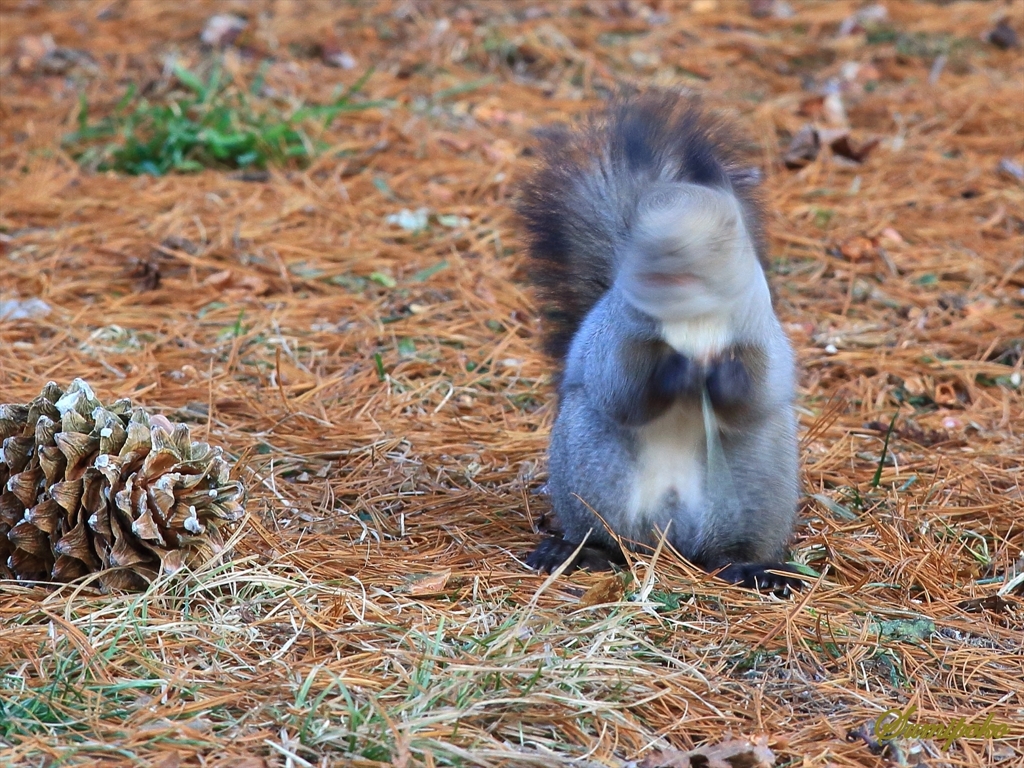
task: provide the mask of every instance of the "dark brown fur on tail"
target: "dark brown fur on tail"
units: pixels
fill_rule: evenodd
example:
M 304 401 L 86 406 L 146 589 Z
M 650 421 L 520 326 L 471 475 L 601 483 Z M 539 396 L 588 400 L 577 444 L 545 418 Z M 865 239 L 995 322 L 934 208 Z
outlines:
M 581 128 L 562 126 L 545 130 L 541 135 L 541 167 L 522 187 L 517 209 L 527 230 L 532 282 L 536 285 L 545 321 L 545 349 L 561 361 L 584 316 L 610 287 L 617 267 L 613 244 L 630 227 L 628 208 L 614 216 L 593 206 L 595 198 L 580 187 L 590 178 L 599 189 L 609 176 L 623 178 L 624 173 L 610 173 L 609 164 L 624 164 L 634 179 L 685 181 L 711 186 L 730 187 L 745 209 L 748 228 L 763 263 L 765 255 L 762 230 L 762 208 L 756 188 L 759 173 L 743 162 L 736 133 L 727 122 L 709 112 L 698 99 L 662 90 L 618 98 L 602 113 L 590 116 Z M 609 207 L 629 202 L 630 191 L 622 190 L 617 198 L 604 200 Z M 669 177 L 664 176 L 666 167 L 674 171 Z M 613 220 L 620 232 L 610 229 Z

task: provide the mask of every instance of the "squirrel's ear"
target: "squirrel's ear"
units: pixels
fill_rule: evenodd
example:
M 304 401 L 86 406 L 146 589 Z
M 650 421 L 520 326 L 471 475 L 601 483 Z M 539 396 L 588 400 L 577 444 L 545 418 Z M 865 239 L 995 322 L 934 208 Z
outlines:
M 756 187 L 762 182 L 764 177 L 762 172 L 759 168 L 751 166 L 744 167 L 732 167 L 727 170 L 728 177 L 732 185 L 735 189 L 748 189 Z

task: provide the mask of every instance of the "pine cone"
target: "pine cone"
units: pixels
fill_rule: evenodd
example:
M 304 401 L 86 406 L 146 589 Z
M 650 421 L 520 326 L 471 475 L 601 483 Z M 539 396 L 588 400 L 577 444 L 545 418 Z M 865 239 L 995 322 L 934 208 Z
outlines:
M 202 564 L 224 548 L 224 529 L 242 517 L 242 485 L 229 479 L 229 467 L 219 448 L 191 441 L 187 425 L 173 425 L 162 416 L 151 417 L 124 398 L 104 408 L 86 383 L 77 378 L 65 392 L 51 381 L 29 405 L 0 404 L 0 578 L 66 582 L 100 570 L 100 584 L 107 589 L 141 589 L 160 573 Z

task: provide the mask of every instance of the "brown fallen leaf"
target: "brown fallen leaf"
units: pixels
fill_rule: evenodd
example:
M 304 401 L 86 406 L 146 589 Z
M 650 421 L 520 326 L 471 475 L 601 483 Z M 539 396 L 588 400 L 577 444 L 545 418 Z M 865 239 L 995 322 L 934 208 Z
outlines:
M 876 253 L 874 244 L 869 238 L 861 236 L 855 236 L 842 244 L 839 249 L 841 254 L 849 260 L 854 262 L 873 257 Z
M 852 141 L 848 133 L 844 133 L 835 137 L 829 143 L 830 148 L 834 154 L 844 157 L 859 163 L 864 161 L 872 150 L 881 142 L 878 138 L 871 139 L 859 145 L 855 145 Z
M 624 587 L 621 577 L 617 574 L 611 574 L 590 587 L 582 596 L 580 600 L 581 607 L 588 607 L 620 601 L 624 593 Z
M 238 293 L 247 293 L 260 296 L 269 292 L 270 288 L 268 283 L 260 277 L 254 275 L 238 274 L 229 269 L 217 272 L 204 279 L 203 284 L 225 292 Z
M 423 574 L 413 574 L 405 577 L 401 591 L 407 594 L 416 595 L 434 594 L 443 591 L 452 573 L 451 568 L 440 572 Z
M 876 137 L 859 144 L 853 142 L 847 128 L 820 129 L 808 123 L 794 135 L 783 157 L 785 163 L 788 168 L 795 169 L 802 168 L 817 158 L 821 145 L 827 145 L 835 155 L 860 163 L 864 161 L 870 153 L 881 141 Z M 827 98 L 822 104 L 827 104 Z
M 956 607 L 967 612 L 977 612 L 990 611 L 994 613 L 1004 613 L 1012 604 L 1000 595 L 991 595 L 986 597 L 968 599 L 960 602 Z
M 817 158 L 820 150 L 820 140 L 817 130 L 811 125 L 804 125 L 793 137 L 784 155 L 784 162 L 787 168 L 794 169 L 802 168 Z
M 733 739 L 711 746 L 706 746 L 687 751 L 673 750 L 666 750 L 648 755 L 639 763 L 638 768 L 772 768 L 775 762 L 775 754 L 767 747 L 767 736 L 760 736 L 750 741 L 743 739 Z

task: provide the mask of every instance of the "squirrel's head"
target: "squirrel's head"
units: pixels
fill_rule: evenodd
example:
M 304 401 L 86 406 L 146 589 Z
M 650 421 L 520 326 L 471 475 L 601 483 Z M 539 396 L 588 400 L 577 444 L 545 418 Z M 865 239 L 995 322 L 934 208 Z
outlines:
M 689 183 L 666 183 L 647 191 L 641 198 L 631 230 L 632 236 L 621 264 L 618 280 L 628 299 L 640 309 L 662 320 L 678 320 L 732 310 L 736 304 L 751 298 L 749 293 L 765 282 L 753 242 L 746 228 L 740 203 L 730 191 Z

